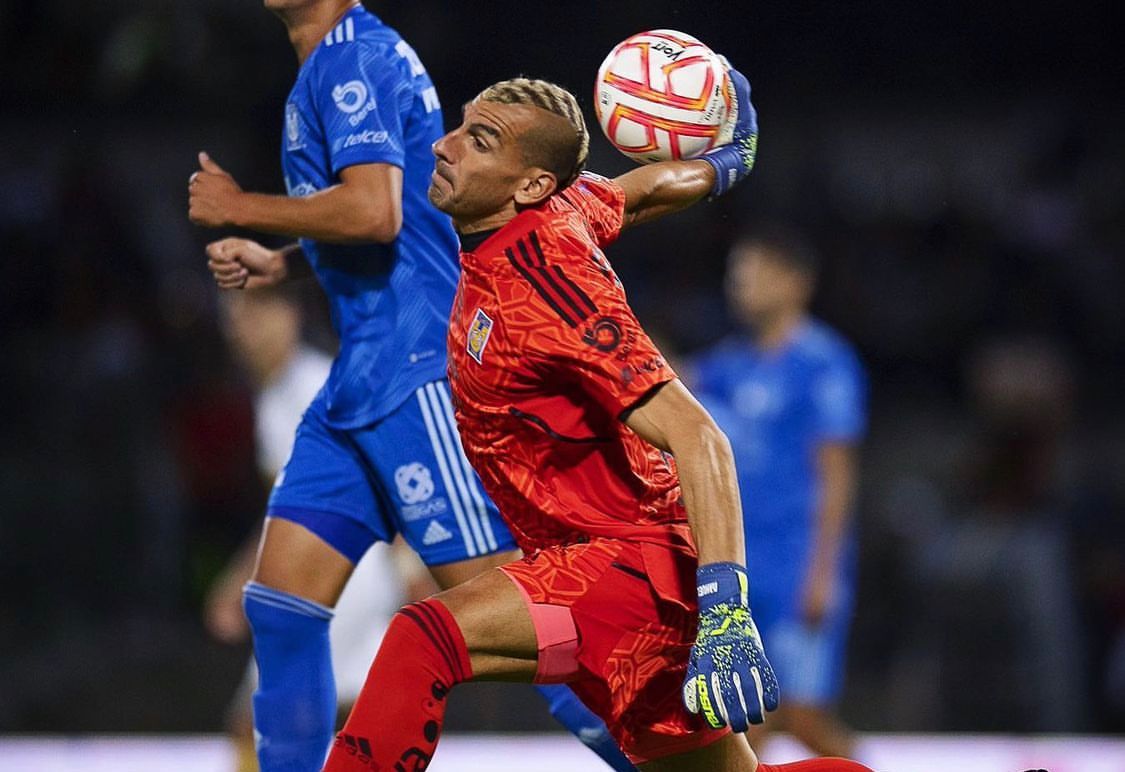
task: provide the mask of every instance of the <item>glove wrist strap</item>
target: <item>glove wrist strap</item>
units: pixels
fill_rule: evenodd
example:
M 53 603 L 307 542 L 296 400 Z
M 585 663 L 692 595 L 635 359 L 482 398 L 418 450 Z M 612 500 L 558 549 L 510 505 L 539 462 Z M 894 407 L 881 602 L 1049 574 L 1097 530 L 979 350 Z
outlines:
M 700 157 L 714 168 L 716 178 L 710 194 L 711 200 L 726 193 L 736 184 L 750 174 L 755 161 L 757 145 L 757 135 L 751 135 L 742 139 L 736 138 L 732 143 L 712 150 Z
M 720 603 L 731 603 L 748 607 L 748 582 L 746 568 L 734 562 L 716 562 L 700 566 L 697 570 L 697 591 L 699 606 L 701 612 L 711 608 Z

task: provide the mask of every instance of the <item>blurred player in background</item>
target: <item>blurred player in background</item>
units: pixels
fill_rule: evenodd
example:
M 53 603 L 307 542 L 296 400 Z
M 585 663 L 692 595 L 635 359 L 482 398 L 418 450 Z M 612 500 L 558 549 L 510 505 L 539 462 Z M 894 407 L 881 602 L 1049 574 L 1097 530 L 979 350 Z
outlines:
M 777 705 L 777 687 L 749 612 L 739 494 L 729 442 L 673 373 L 637 322 L 603 250 L 626 227 L 676 211 L 709 195 L 720 195 L 751 171 L 758 130 L 746 79 L 732 71 L 738 94 L 733 143 L 692 161 L 651 164 L 612 180 L 584 173 L 589 137 L 574 95 L 549 82 L 519 78 L 490 86 L 465 107 L 463 124 L 436 143 L 430 199 L 452 217 L 460 232 L 462 273 L 449 329 L 450 379 L 465 447 L 528 557 L 401 610 L 392 621 L 361 694 L 324 767 L 332 772 L 428 768 L 440 736 L 449 689 L 469 679 L 567 682 L 602 719 L 632 760 L 646 770 L 766 771 L 740 733 Z M 845 771 L 866 769 L 843 759 L 785 764 L 785 770 Z
M 254 576 L 243 594 L 261 678 L 253 699 L 259 761 L 264 772 L 302 772 L 320 768 L 333 733 L 336 703 L 328 631 L 334 605 L 359 559 L 374 541 L 390 542 L 398 533 L 418 552 L 441 587 L 449 587 L 516 556 L 515 544 L 464 455 L 454 421 L 446 377 L 445 334 L 458 273 L 456 236 L 448 219 L 425 199 L 434 162 L 430 148 L 443 132 L 437 92 L 413 48 L 354 0 L 265 0 L 285 25 L 301 66 L 285 109 L 281 159 L 289 196 L 247 193 L 205 152 L 189 182 L 189 217 L 197 224 L 212 228 L 235 227 L 299 238 L 299 242 L 276 251 L 243 238 L 227 238 L 208 245 L 209 266 L 220 288 L 254 289 L 312 273 L 327 293 L 341 348 L 326 383 L 303 417 L 291 456 L 274 486 Z M 621 754 L 605 740 L 604 728 L 565 688 L 550 689 L 552 713 L 610 762 Z
M 830 710 L 843 685 L 846 640 L 853 608 L 855 573 L 851 512 L 857 483 L 858 447 L 865 430 L 865 378 L 855 350 L 839 334 L 807 313 L 817 275 L 817 253 L 796 234 L 779 229 L 749 234 L 734 245 L 729 257 L 726 284 L 730 307 L 746 329 L 695 358 L 693 386 L 731 440 L 737 465 L 744 514 L 748 565 L 753 572 L 750 594 L 758 624 L 785 697 L 776 720 L 750 731 L 756 748 L 768 730 L 786 729 L 819 755 L 852 755 L 853 735 Z
M 271 485 L 289 457 L 300 417 L 327 379 L 332 358 L 301 341 L 302 314 L 299 296 L 293 290 L 292 284 L 249 292 L 224 294 L 222 298 L 223 328 L 236 359 L 249 375 L 254 385 L 255 436 L 259 469 L 266 483 Z M 333 667 L 340 711 L 346 713 L 357 695 L 391 615 L 405 599 L 429 594 L 420 587 L 407 589 L 406 595 L 395 566 L 414 559 L 406 549 L 392 554 L 389 546 L 376 544 L 362 557 L 336 606 L 330 633 Z M 212 586 L 205 604 L 205 621 L 211 634 L 228 644 L 242 642 L 250 633 L 242 607 L 242 588 L 253 575 L 259 531 L 255 532 Z M 227 725 L 237 750 L 237 770 L 247 772 L 259 769 L 254 749 L 251 695 L 257 684 L 257 670 L 252 661 L 228 711 Z M 431 582 L 411 571 L 412 580 L 428 589 Z

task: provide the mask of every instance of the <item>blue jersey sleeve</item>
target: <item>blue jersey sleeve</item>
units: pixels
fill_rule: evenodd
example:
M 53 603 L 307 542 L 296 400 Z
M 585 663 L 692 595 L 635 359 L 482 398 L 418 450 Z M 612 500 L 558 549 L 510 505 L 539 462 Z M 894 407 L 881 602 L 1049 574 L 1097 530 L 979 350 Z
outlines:
M 865 432 L 866 420 L 866 386 L 861 364 L 855 354 L 847 349 L 839 349 L 818 369 L 811 382 L 811 398 L 814 414 L 813 427 L 818 440 L 823 441 L 854 442 L 860 440 Z
M 385 163 L 403 167 L 405 162 L 403 124 L 413 99 L 413 85 L 408 65 L 397 52 L 385 46 L 357 41 L 323 50 L 313 96 L 320 117 L 333 175 L 349 166 L 368 163 Z

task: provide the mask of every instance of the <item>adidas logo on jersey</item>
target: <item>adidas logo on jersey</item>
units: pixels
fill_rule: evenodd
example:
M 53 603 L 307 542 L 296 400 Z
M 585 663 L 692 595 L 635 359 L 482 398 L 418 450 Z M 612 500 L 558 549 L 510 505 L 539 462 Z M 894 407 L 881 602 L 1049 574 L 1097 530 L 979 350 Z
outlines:
M 422 540 L 424 545 L 428 546 L 448 540 L 453 538 L 453 534 L 437 520 L 431 521 L 424 534 Z
M 324 39 L 324 44 L 327 46 L 347 42 L 351 42 L 355 40 L 354 18 L 347 18 L 336 26 Z

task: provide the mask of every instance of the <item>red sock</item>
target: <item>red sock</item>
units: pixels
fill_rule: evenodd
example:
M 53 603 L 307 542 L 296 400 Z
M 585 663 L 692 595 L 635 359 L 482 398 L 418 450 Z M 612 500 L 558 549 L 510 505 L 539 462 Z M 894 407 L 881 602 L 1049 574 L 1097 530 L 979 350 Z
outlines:
M 846 759 L 834 757 L 824 757 L 783 764 L 772 765 L 763 763 L 758 763 L 758 772 L 873 772 L 869 768 L 857 762 Z
M 373 770 L 426 769 L 433 755 L 444 719 L 447 695 L 452 686 L 471 677 L 471 663 L 463 636 L 450 612 L 438 601 L 431 599 L 403 607 L 393 617 L 362 689 L 342 730 L 337 735 L 323 772 L 369 772 Z

